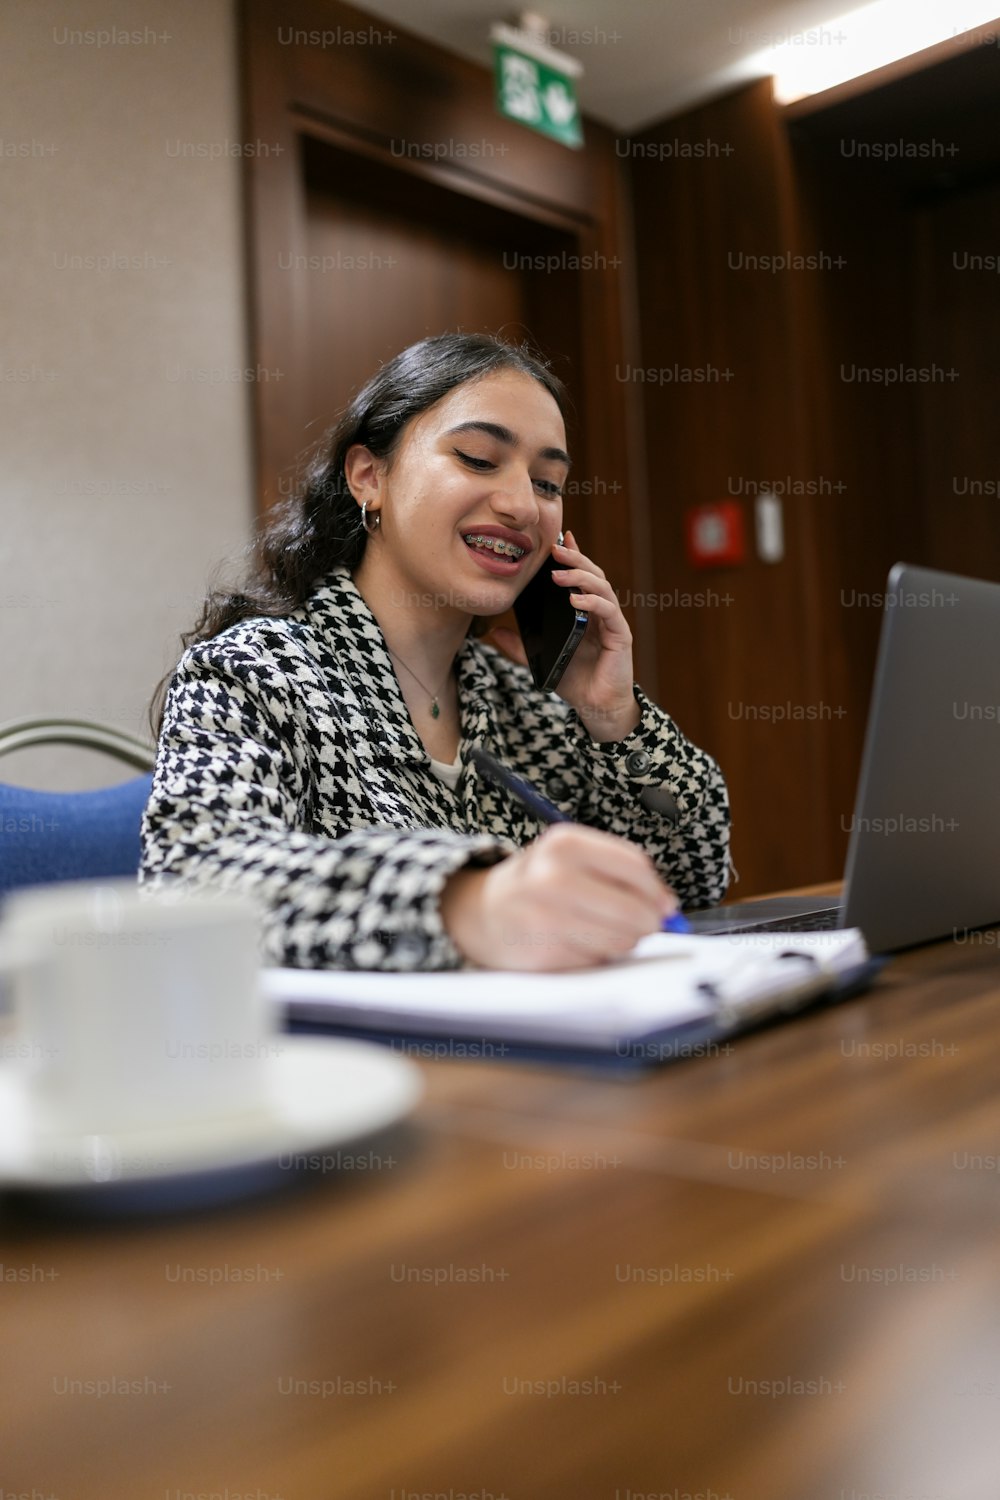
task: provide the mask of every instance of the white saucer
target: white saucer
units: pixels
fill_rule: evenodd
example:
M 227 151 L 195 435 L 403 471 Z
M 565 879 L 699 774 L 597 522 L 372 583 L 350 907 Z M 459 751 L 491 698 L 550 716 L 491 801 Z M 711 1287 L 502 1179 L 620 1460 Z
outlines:
M 165 1190 L 169 1208 L 191 1201 L 227 1199 L 306 1171 L 373 1170 L 381 1163 L 342 1149 L 392 1125 L 415 1106 L 423 1092 L 423 1080 L 416 1065 L 371 1043 L 298 1035 L 280 1037 L 279 1048 L 267 1061 L 267 1098 L 262 1109 L 237 1119 L 112 1135 L 42 1136 L 35 1128 L 18 1069 L 0 1065 L 0 1189 L 75 1193 L 84 1189 L 89 1199 L 113 1195 L 122 1205 L 159 1206 Z

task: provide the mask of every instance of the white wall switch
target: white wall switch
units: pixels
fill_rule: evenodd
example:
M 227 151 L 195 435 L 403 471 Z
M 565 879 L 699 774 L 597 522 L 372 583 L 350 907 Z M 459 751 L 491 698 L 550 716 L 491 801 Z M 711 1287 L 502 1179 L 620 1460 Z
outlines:
M 756 496 L 755 505 L 756 538 L 758 555 L 761 560 L 768 563 L 775 563 L 781 561 L 784 555 L 783 515 L 781 499 L 771 493 L 763 493 Z

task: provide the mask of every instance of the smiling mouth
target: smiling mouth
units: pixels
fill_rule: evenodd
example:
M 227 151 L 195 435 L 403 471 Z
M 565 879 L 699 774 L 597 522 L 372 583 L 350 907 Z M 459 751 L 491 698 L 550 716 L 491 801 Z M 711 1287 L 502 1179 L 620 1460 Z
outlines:
M 502 538 L 471 533 L 462 535 L 464 542 L 471 547 L 488 551 L 494 553 L 499 556 L 517 560 L 525 555 L 525 549 Z

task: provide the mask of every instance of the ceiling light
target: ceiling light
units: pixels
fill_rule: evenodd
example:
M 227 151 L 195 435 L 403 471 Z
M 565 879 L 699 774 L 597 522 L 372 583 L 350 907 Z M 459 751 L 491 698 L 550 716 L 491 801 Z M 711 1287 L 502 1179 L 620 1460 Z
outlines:
M 748 59 L 741 71 L 773 76 L 775 101 L 784 105 L 810 94 L 819 93 L 929 47 L 958 38 L 965 33 L 983 30 L 982 42 L 1000 43 L 1000 26 L 996 21 L 998 0 L 953 0 L 947 6 L 936 0 L 879 0 L 792 35 Z

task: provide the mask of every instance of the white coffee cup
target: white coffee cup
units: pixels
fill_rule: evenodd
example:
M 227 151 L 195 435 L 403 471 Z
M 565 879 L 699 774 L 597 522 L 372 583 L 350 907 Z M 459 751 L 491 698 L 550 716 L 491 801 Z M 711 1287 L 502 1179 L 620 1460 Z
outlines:
M 265 1003 L 260 989 L 259 916 L 247 898 L 215 893 L 148 895 L 131 880 L 69 883 L 20 891 L 6 899 L 0 923 L 0 965 L 12 994 L 16 1031 L 2 1066 L 18 1068 L 34 1133 L 75 1138 L 177 1130 L 239 1120 L 263 1112 L 266 1094 L 265 1065 L 269 1047 Z

